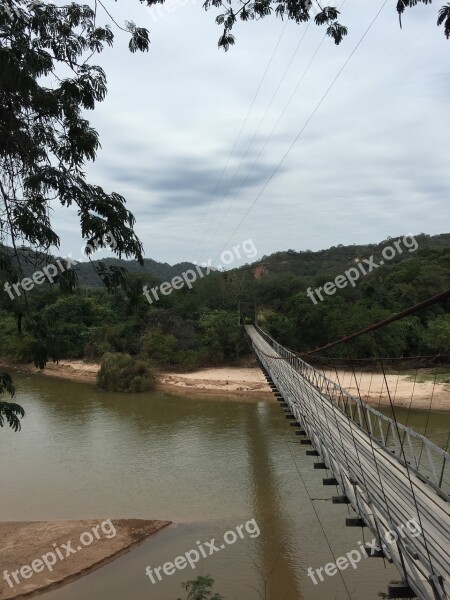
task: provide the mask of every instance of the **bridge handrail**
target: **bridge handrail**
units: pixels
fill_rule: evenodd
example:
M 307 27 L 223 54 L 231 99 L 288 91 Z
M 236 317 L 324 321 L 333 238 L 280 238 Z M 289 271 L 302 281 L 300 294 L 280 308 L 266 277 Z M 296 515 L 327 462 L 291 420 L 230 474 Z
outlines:
M 318 388 L 318 382 L 325 382 L 328 391 L 331 387 L 339 392 L 339 396 L 344 396 L 356 406 L 363 410 L 372 415 L 380 422 L 380 420 L 388 423 L 386 440 L 383 440 L 383 431 L 380 425 L 380 430 L 383 444 L 386 445 L 388 435 L 392 427 L 393 436 L 396 436 L 397 429 L 403 433 L 403 440 L 397 440 L 395 453 L 398 459 L 403 463 L 402 450 L 406 454 L 404 450 L 405 438 L 407 438 L 409 449 L 415 464 L 407 466 L 413 471 L 448 499 L 448 494 L 443 491 L 442 487 L 444 479 L 444 473 L 446 465 L 450 465 L 450 454 L 423 435 L 408 427 L 381 413 L 328 378 L 321 372 L 281 345 L 255 323 L 253 323 L 256 330 L 280 356 L 291 361 L 295 360 L 297 369 L 303 377 Z M 414 451 L 411 438 L 418 440 L 422 447 L 426 447 L 430 468 L 428 469 L 421 463 L 422 449 L 418 461 Z M 354 417 L 354 411 L 350 409 L 350 414 L 343 410 L 337 405 L 338 409 L 345 413 L 355 424 L 375 439 L 373 433 L 374 427 L 367 427 L 362 420 L 359 413 L 359 424 Z M 442 460 L 442 467 L 436 472 L 436 465 L 432 458 L 433 454 Z M 421 467 L 431 475 L 432 479 L 422 473 Z M 319 387 L 323 389 L 323 385 Z

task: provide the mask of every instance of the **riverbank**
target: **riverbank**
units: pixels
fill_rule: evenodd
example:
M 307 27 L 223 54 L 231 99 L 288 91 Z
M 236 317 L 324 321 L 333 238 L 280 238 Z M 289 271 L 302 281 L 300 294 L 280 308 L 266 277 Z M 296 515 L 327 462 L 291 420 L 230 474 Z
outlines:
M 96 378 L 100 365 L 95 363 L 88 363 L 81 360 L 72 359 L 62 360 L 57 363 L 48 362 L 43 370 L 36 368 L 32 363 L 24 364 L 16 364 L 4 359 L 0 359 L 0 368 L 4 368 L 28 374 L 32 374 L 48 376 L 88 383 L 96 383 Z
M 325 376 L 336 382 L 356 397 L 360 397 L 365 402 L 376 408 L 380 406 L 390 406 L 391 399 L 394 406 L 407 408 L 427 410 L 431 409 L 435 411 L 440 410 L 450 411 L 450 384 L 434 382 L 433 373 L 428 373 L 428 380 L 423 381 L 408 374 L 387 374 L 386 379 L 382 373 L 339 371 L 325 372 Z
M 420 409 L 430 409 L 430 402 L 433 410 L 450 410 L 450 383 L 434 383 L 432 374 L 427 381 L 415 380 L 408 374 L 387 374 L 387 385 L 382 373 L 356 372 L 356 379 L 351 371 L 326 372 L 326 375 L 356 396 L 360 394 L 362 399 L 374 407 L 390 405 L 389 395 L 396 406 Z M 241 367 L 224 366 L 224 367 L 203 369 L 190 373 L 162 373 L 159 378 L 157 389 L 171 393 L 264 398 L 268 399 L 273 397 L 261 370 L 255 362 L 255 366 Z M 37 369 L 32 365 L 14 365 L 5 361 L 0 361 L 0 368 L 2 367 L 40 376 L 48 376 L 95 384 L 99 365 L 94 363 L 86 363 L 81 360 L 63 360 L 58 363 L 48 363 L 44 370 Z
M 158 389 L 173 393 L 189 393 L 215 395 L 228 395 L 273 398 L 271 390 L 262 372 L 259 367 L 221 367 L 198 370 L 192 373 L 168 373 L 160 375 Z
M 253 396 L 271 398 L 272 396 L 270 389 L 259 367 L 221 367 L 196 371 L 192 373 L 161 373 L 156 389 L 173 393 L 187 393 L 218 395 Z M 0 368 L 15 370 L 19 372 L 41 376 L 47 376 L 88 383 L 96 383 L 96 378 L 100 365 L 95 363 L 87 363 L 81 360 L 62 360 L 57 363 L 48 362 L 43 370 L 38 369 L 32 364 L 14 364 L 6 360 L 0 360 Z
M 2 541 L 0 556 L 3 576 L 0 580 L 0 600 L 9 600 L 25 597 L 53 589 L 76 579 L 97 569 L 125 553 L 171 523 L 167 521 L 132 519 L 119 519 L 114 521 L 89 520 L 38 522 L 0 522 L 0 537 Z

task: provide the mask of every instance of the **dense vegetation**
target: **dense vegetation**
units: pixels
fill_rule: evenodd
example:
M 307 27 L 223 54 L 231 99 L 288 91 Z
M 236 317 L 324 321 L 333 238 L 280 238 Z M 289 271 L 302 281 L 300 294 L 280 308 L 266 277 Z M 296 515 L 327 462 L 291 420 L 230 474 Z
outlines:
M 126 293 L 121 288 L 112 294 L 103 288 L 77 288 L 73 294 L 60 285 L 41 284 L 27 294 L 28 313 L 21 297 L 13 300 L 3 291 L 0 298 L 0 341 L 1 355 L 15 361 L 34 361 L 37 347 L 40 355 L 48 359 L 83 358 L 104 363 L 100 382 L 105 388 L 132 391 L 147 389 L 155 379 L 150 364 L 164 370 L 177 369 L 183 370 L 235 361 L 247 353 L 248 348 L 238 325 L 238 302 L 243 301 L 257 304 L 259 322 L 279 341 L 299 351 L 306 351 L 351 333 L 421 301 L 448 288 L 450 281 L 450 235 L 430 236 L 415 236 L 419 246 L 415 253 L 406 252 L 359 280 L 355 287 L 348 286 L 314 305 L 305 293 L 308 287 L 316 288 L 348 269 L 356 258 L 376 257 L 389 240 L 375 246 L 346 246 L 319 252 L 287 252 L 265 257 L 262 262 L 226 272 L 215 272 L 197 281 L 191 290 L 184 287 L 150 305 L 142 293 L 142 286 L 148 283 L 148 275 L 130 274 Z M 442 303 L 400 321 L 380 333 L 384 352 L 392 356 L 431 353 L 450 353 L 450 317 L 448 308 Z M 375 354 L 374 345 L 362 340 L 354 349 L 355 356 L 366 357 Z M 116 380 L 113 364 L 122 375 Z

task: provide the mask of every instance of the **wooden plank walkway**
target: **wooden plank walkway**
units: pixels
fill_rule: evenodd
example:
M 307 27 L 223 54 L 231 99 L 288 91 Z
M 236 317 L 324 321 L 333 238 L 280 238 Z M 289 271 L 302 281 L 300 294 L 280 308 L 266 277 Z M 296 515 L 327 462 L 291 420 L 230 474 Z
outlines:
M 373 532 L 382 545 L 385 556 L 394 562 L 402 577 L 420 599 L 450 599 L 450 499 L 440 485 L 443 480 L 433 462 L 434 454 L 443 461 L 442 474 L 450 457 L 423 437 L 407 430 L 398 444 L 400 450 L 396 453 L 389 449 L 379 440 L 375 438 L 374 419 L 390 420 L 353 398 L 356 409 L 349 412 L 334 393 L 336 384 L 327 380 L 323 375 L 278 345 L 262 331 L 248 324 L 245 328 L 259 362 L 268 373 L 321 457 L 330 473 L 339 483 L 341 495 L 346 495 L 357 514 Z M 412 438 L 415 444 L 421 441 L 429 455 L 435 480 L 429 480 L 402 460 L 402 456 L 415 465 Z M 408 456 L 403 452 L 408 438 L 411 452 Z M 344 390 L 340 397 L 350 397 Z M 362 427 L 365 414 L 367 427 Z

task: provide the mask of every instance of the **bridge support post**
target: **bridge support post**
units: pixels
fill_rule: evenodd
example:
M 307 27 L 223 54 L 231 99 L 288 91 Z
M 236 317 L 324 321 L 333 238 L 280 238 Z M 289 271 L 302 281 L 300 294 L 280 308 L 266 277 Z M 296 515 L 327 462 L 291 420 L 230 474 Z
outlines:
M 332 497 L 332 503 L 335 504 L 350 504 L 350 501 L 348 497 L 344 495 L 342 496 L 336 496 Z
M 352 517 L 350 518 L 346 518 L 346 526 L 349 527 L 365 527 L 367 526 L 365 522 L 362 518 L 358 517 Z
M 324 478 L 323 481 L 323 485 L 326 486 L 338 486 L 339 484 L 338 480 L 337 479 L 332 477 L 333 478 Z
M 395 583 L 397 582 L 391 582 L 388 586 L 388 594 L 389 598 L 415 598 L 416 595 L 409 585 L 405 582 Z

